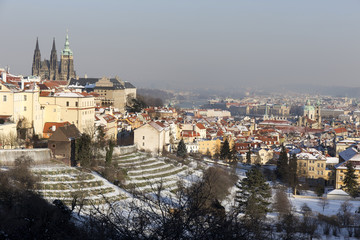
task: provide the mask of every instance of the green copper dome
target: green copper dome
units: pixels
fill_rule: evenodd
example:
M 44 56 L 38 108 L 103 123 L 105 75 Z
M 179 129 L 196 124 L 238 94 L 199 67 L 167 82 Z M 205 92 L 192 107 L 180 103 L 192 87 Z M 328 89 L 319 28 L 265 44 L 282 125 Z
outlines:
M 310 103 L 310 102 L 309 98 L 306 102 L 305 107 L 304 105 L 304 110 L 305 112 L 310 111 L 315 111 L 314 105 L 313 107 Z
M 67 56 L 72 56 L 73 54 L 73 53 L 69 47 L 68 33 L 67 35 L 66 33 L 66 38 L 64 48 L 62 52 L 62 55 Z

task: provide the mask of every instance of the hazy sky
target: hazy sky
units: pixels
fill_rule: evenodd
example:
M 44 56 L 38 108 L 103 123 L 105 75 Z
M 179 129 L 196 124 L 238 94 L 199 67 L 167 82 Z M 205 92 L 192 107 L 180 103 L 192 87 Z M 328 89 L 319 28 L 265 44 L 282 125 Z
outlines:
M 26 75 L 31 74 L 31 68 L 36 39 L 38 36 L 42 58 L 49 59 L 53 36 L 55 37 L 59 58 L 64 42 L 67 28 L 69 32 L 70 47 L 73 51 L 75 68 L 79 76 L 86 74 L 90 77 L 113 76 L 117 75 L 124 80 L 132 82 L 138 87 L 172 88 L 188 86 L 196 88 L 211 88 L 234 89 L 249 86 L 266 87 L 273 84 L 277 85 L 294 83 L 360 86 L 360 0 L 227 0 L 223 1 L 201 0 L 116 0 L 112 1 L 70 0 L 56 1 L 0 0 L 0 67 L 10 66 L 13 73 Z

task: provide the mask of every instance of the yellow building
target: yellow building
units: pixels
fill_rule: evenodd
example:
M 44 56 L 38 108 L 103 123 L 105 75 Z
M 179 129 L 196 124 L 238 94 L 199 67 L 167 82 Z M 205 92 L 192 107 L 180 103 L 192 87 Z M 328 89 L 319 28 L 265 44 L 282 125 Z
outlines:
M 74 125 L 78 128 L 80 132 L 84 132 L 86 129 L 94 126 L 95 109 L 93 96 L 85 93 L 69 92 L 61 92 L 55 93 L 43 92 L 40 96 L 39 100 L 44 112 L 44 122 L 62 122 L 67 121 Z
M 319 183 L 324 183 L 324 181 L 328 179 L 328 171 L 330 171 L 326 169 L 326 157 L 319 152 L 320 151 L 316 151 L 314 152 L 302 152 L 298 154 L 297 153 L 298 172 L 298 176 L 303 179 L 310 180 L 309 183 L 314 183 L 312 184 Z
M 21 88 L 15 85 L 7 83 L 0 81 L 0 114 L 2 117 L 9 118 L 15 123 L 18 123 L 21 119 L 22 125 L 21 127 L 29 129 L 33 128 L 35 133 L 40 135 L 42 134 L 43 122 L 42 110 L 40 106 L 39 99 L 39 88 L 34 84 L 30 84 L 25 87 L 23 86 Z
M 351 162 L 353 165 L 355 169 L 355 174 L 358 178 L 357 179 L 358 184 L 360 185 L 360 177 L 359 179 L 360 173 L 360 166 L 358 165 L 359 161 L 347 161 L 348 162 L 343 162 L 336 166 L 336 183 L 335 188 L 338 189 L 342 188 L 346 185 L 344 183 L 345 175 L 346 171 L 347 173 L 347 169 L 346 164 L 349 162 Z
M 205 155 L 209 153 L 212 155 L 210 156 L 214 156 L 215 154 L 220 152 L 221 145 L 221 141 L 218 137 L 217 139 L 209 140 L 202 140 L 198 141 L 199 151 L 201 154 Z
M 105 77 L 101 78 L 89 78 L 85 77 L 87 78 L 71 79 L 69 83 L 69 88 L 76 88 L 79 86 L 85 86 L 89 89 L 93 89 L 94 93 L 96 93 L 96 99 L 100 101 L 101 106 L 107 107 L 108 106 L 112 106 L 118 109 L 122 113 L 124 113 L 128 99 L 136 98 L 136 88 L 131 83 L 124 81 L 117 77 L 113 78 L 109 78 Z
M 360 177 L 359 179 L 360 173 L 360 154 L 356 148 L 352 147 L 351 147 L 339 153 L 339 155 L 340 163 L 335 166 L 336 172 L 336 182 L 335 186 L 338 190 L 338 188 L 342 188 L 344 186 L 344 182 L 345 174 L 347 170 L 346 164 L 349 162 L 353 164 L 355 171 L 356 176 L 358 176 L 357 180 L 360 185 Z

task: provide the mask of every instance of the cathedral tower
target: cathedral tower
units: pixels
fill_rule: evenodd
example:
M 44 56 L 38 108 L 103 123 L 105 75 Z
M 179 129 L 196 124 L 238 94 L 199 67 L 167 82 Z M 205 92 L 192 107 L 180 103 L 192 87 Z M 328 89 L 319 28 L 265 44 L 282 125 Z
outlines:
M 53 40 L 52 50 L 51 51 L 49 68 L 50 76 L 50 80 L 56 80 L 57 78 L 58 71 L 58 67 L 57 54 L 55 44 L 55 37 Z
M 68 80 L 76 77 L 73 64 L 73 54 L 69 47 L 69 44 L 68 35 L 67 33 L 63 51 L 61 53 L 60 63 L 59 74 L 59 80 Z
M 36 47 L 34 53 L 32 67 L 32 75 L 38 76 L 42 79 L 51 80 L 68 80 L 77 77 L 74 70 L 73 59 L 73 54 L 69 47 L 68 35 L 66 35 L 66 39 L 64 48 L 61 53 L 60 64 L 57 58 L 57 53 L 55 43 L 55 39 L 54 37 L 50 56 L 50 60 L 41 60 L 41 56 L 38 42 L 38 38 L 36 41 Z
M 35 75 L 39 76 L 40 75 L 41 63 L 41 55 L 38 42 L 38 38 L 37 37 L 36 43 L 36 47 L 34 51 L 33 61 L 32 68 L 32 75 Z

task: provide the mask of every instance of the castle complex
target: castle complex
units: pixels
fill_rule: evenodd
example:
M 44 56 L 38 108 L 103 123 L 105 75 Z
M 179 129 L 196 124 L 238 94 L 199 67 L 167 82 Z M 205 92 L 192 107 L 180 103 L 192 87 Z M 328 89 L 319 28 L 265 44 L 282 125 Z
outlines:
M 41 55 L 39 47 L 38 39 L 37 38 L 34 54 L 32 68 L 32 75 L 38 76 L 42 79 L 53 80 L 68 80 L 76 77 L 75 70 L 74 72 L 73 54 L 69 47 L 68 35 L 66 35 L 65 45 L 60 57 L 60 61 L 58 62 L 56 49 L 55 44 L 55 40 L 54 38 L 50 56 L 50 60 L 41 60 Z

